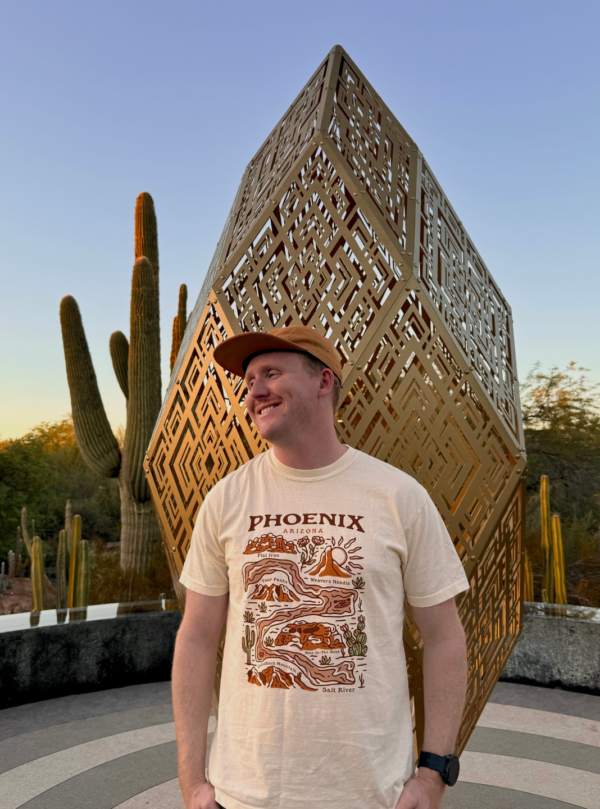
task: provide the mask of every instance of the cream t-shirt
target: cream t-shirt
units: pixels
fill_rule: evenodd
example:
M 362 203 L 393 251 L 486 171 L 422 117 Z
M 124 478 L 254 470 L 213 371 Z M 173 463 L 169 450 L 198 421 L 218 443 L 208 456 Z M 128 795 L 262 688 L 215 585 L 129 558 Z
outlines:
M 342 809 L 393 809 L 414 769 L 412 725 L 403 641 L 404 599 L 418 608 L 438 604 L 469 588 L 468 580 L 442 519 L 425 489 L 407 474 L 350 447 L 334 464 L 321 469 L 297 470 L 282 465 L 270 449 L 225 478 L 209 492 L 200 510 L 180 581 L 188 588 L 211 597 L 230 592 L 218 722 L 210 753 L 208 773 L 218 802 L 228 809 L 306 809 L 313 806 Z

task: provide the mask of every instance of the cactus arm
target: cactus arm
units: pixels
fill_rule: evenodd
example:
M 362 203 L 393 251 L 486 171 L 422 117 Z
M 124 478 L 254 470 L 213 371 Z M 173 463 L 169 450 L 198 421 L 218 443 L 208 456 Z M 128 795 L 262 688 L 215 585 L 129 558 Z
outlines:
M 77 565 L 77 559 L 81 537 L 82 524 L 80 515 L 74 515 L 72 525 L 72 538 L 70 558 L 70 563 L 68 589 L 68 607 L 71 608 L 75 606 L 76 595 Z
M 116 331 L 111 334 L 109 342 L 110 355 L 117 380 L 126 400 L 129 396 L 128 377 L 128 364 L 129 344 L 124 334 L 120 331 Z
M 32 549 L 31 581 L 33 601 L 33 612 L 38 612 L 44 610 L 44 603 L 43 594 L 45 573 L 41 538 L 36 536 L 33 540 Z
M 56 570 L 56 583 L 57 609 L 66 609 L 68 602 L 68 597 L 66 571 L 67 541 L 66 530 L 61 530 L 59 536 Z
M 153 198 L 148 192 L 142 192 L 137 196 L 135 211 L 135 259 L 146 257 L 152 265 L 155 279 L 159 277 L 159 261 L 157 227 L 157 222 Z
M 110 427 L 101 398 L 78 306 L 74 298 L 66 295 L 61 301 L 60 316 L 68 383 L 70 392 L 73 418 L 77 442 L 84 460 L 92 470 L 106 477 L 118 477 L 121 460 L 119 447 Z
M 150 500 L 150 493 L 143 468 L 144 456 L 149 445 L 161 404 L 159 327 L 157 286 L 154 282 L 152 266 L 147 258 L 143 257 L 135 261 L 132 280 L 130 344 L 129 357 L 129 396 L 127 408 L 127 427 L 123 449 L 123 468 L 124 478 L 133 499 L 140 504 Z
M 152 196 L 147 192 L 143 192 L 136 198 L 135 217 L 135 261 L 145 256 L 152 266 L 156 289 L 156 298 L 157 316 L 159 320 L 159 256 L 156 213 Z M 157 356 L 160 357 L 160 332 L 158 332 L 157 341 Z M 158 367 L 158 387 L 161 391 L 160 361 Z

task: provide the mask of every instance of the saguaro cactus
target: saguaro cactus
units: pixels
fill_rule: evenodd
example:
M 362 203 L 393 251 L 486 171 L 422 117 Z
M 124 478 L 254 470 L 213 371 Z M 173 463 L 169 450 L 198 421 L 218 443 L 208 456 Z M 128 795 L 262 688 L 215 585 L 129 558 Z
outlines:
M 76 606 L 76 579 L 79 548 L 81 540 L 82 524 L 80 515 L 74 515 L 72 522 L 72 536 L 70 556 L 68 594 L 68 608 Z
M 554 603 L 554 581 L 552 565 L 552 547 L 550 501 L 550 489 L 549 480 L 546 475 L 542 475 L 540 483 L 540 515 L 541 517 L 542 547 L 544 558 L 544 564 L 542 584 L 542 600 L 550 603 Z
M 114 332 L 110 339 L 110 351 L 116 376 L 127 401 L 127 424 L 122 454 L 112 432 L 102 402 L 78 306 L 73 297 L 67 295 L 61 302 L 61 322 L 67 372 L 76 437 L 83 457 L 92 469 L 102 475 L 118 479 L 121 501 L 121 567 L 140 573 L 147 569 L 153 549 L 160 541 L 160 535 L 142 465 L 161 403 L 158 261 L 158 248 L 156 219 L 152 197 L 144 192 L 137 198 L 135 220 L 135 261 L 132 280 L 130 317 L 130 345 L 122 332 Z
M 63 610 L 67 608 L 68 604 L 68 597 L 66 569 L 67 547 L 67 535 L 65 530 L 60 530 L 57 557 L 56 584 L 57 606 L 57 610 Z
M 187 286 L 182 284 L 179 291 L 178 308 L 178 313 L 174 319 L 173 324 L 171 353 L 170 358 L 170 371 L 172 373 L 183 338 L 187 323 Z
M 534 600 L 534 593 L 533 574 L 532 567 L 527 550 L 524 550 L 523 570 L 524 580 L 524 601 L 531 602 Z
M 32 566 L 33 564 L 33 544 L 29 537 L 28 524 L 28 517 L 27 508 L 23 506 L 21 513 L 21 533 Z M 52 602 L 55 595 L 55 589 L 48 577 L 44 572 L 42 580 L 43 584 L 43 589 L 46 596 L 46 601 Z M 31 522 L 32 526 L 32 537 L 35 532 L 35 522 L 32 518 Z M 20 556 L 20 546 L 18 542 L 19 551 Z
M 45 577 L 42 542 L 39 536 L 35 536 L 32 544 L 31 567 L 31 581 L 33 601 L 33 612 L 41 612 L 44 608 L 44 577 Z
M 11 579 L 15 578 L 15 572 L 16 566 L 15 561 L 16 557 L 14 551 L 9 550 L 8 555 L 8 577 Z
M 554 603 L 559 604 L 567 604 L 565 569 L 564 556 L 560 516 L 557 514 L 552 515 L 552 550 L 553 570 L 554 592 Z
M 16 549 L 15 556 L 15 577 L 20 576 L 22 571 L 22 543 L 21 528 L 17 527 Z
M 73 519 L 72 508 L 70 499 L 66 500 L 65 515 L 65 522 L 66 542 L 66 550 L 69 555 L 71 551 L 72 535 L 72 523 Z
M 83 540 L 79 543 L 77 569 L 75 587 L 75 607 L 87 607 L 89 603 L 90 573 L 89 554 L 89 541 Z

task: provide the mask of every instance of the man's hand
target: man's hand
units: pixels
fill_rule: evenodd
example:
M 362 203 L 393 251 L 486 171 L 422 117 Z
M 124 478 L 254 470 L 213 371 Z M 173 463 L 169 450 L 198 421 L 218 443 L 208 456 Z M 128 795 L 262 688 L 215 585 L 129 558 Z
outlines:
M 192 787 L 184 797 L 186 809 L 219 809 L 218 805 L 215 799 L 215 793 L 214 786 L 206 781 L 203 781 Z
M 439 773 L 429 770 L 419 770 L 418 775 L 406 782 L 404 789 L 396 806 L 396 809 L 441 809 L 444 794 L 446 787 Z

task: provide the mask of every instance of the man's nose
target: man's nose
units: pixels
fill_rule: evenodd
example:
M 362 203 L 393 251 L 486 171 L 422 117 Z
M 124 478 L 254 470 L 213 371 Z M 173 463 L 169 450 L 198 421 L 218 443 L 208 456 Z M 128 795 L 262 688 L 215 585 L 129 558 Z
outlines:
M 253 383 L 251 391 L 249 392 L 249 396 L 256 399 L 268 395 L 269 391 L 267 380 L 265 379 L 256 378 Z

